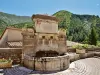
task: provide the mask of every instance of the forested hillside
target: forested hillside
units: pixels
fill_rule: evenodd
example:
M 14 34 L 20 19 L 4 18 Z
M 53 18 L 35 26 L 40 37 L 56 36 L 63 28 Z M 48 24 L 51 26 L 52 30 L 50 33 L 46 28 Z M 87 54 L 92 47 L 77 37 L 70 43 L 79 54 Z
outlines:
M 52 14 L 55 16 L 60 19 L 59 26 L 61 28 L 66 29 L 67 33 L 67 39 L 71 41 L 79 42 L 84 43 L 88 43 L 89 41 L 89 37 L 91 33 L 92 23 L 96 31 L 97 35 L 97 39 L 100 40 L 100 20 L 99 16 L 91 15 L 83 15 L 73 14 L 67 11 L 63 10 L 61 11 L 56 12 L 58 13 Z
M 59 11 L 53 14 L 53 16 L 57 17 L 59 20 L 59 28 L 62 28 L 66 30 L 67 32 L 67 39 L 71 41 L 79 42 L 84 43 L 89 43 L 89 40 L 92 35 L 91 36 L 91 32 L 92 28 L 94 33 L 95 30 L 97 40 L 100 41 L 100 17 L 96 15 L 82 15 L 74 14 L 68 11 L 62 10 L 60 11 Z M 1 12 L 0 13 L 0 29 L 1 27 L 0 32 L 1 35 L 2 33 L 2 32 L 4 29 L 5 28 L 8 26 L 12 26 L 14 27 L 21 28 L 27 25 L 28 27 L 32 27 L 34 24 L 31 19 L 31 17 L 25 16 L 18 16 L 14 15 Z
M 3 20 L 4 21 L 9 25 L 20 23 L 29 22 L 31 22 L 31 18 L 28 16 L 18 16 L 11 14 L 0 12 L 0 20 Z
M 33 25 L 33 23 L 31 19 L 31 17 L 27 16 L 18 16 L 11 14 L 0 12 L 0 35 L 1 35 L 4 29 L 9 26 L 20 28 L 24 27 L 24 25 L 31 26 Z

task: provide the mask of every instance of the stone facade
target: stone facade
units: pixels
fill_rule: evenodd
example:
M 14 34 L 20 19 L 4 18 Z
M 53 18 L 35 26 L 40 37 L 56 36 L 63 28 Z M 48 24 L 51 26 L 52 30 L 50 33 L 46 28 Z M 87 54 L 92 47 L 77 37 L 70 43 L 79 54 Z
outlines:
M 66 32 L 63 30 L 58 31 L 58 21 L 55 17 L 44 15 L 34 15 L 33 14 L 32 19 L 35 23 L 35 27 L 33 28 L 23 29 L 22 36 L 23 34 L 23 43 L 22 58 L 24 65 L 25 66 L 26 66 L 32 69 L 37 70 L 51 71 L 67 69 L 69 64 L 69 57 L 64 55 L 67 51 L 66 46 Z

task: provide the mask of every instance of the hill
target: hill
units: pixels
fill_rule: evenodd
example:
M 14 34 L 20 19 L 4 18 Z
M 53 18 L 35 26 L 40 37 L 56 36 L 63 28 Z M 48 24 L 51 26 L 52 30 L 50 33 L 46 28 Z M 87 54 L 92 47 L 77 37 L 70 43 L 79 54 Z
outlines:
M 67 28 L 70 23 L 70 19 L 72 14 L 69 12 L 64 10 L 60 10 L 62 11 L 59 11 L 53 14 L 53 16 L 57 17 L 59 20 L 59 28 L 62 28 L 67 29 Z
M 92 24 L 94 24 L 94 28 L 95 27 L 98 38 L 97 38 L 99 42 L 100 40 L 100 17 L 95 15 L 84 15 L 74 14 L 68 11 L 64 10 L 61 10 L 57 12 L 52 15 L 56 17 L 59 19 L 59 28 L 62 28 L 66 30 L 67 32 L 67 39 L 71 41 L 79 42 L 84 43 L 88 43 L 89 41 L 89 35 L 91 34 L 91 30 Z M 21 28 L 25 26 L 26 25 L 29 27 L 31 27 L 35 24 L 31 21 L 31 17 L 27 16 L 18 16 L 11 14 L 0 12 L 0 29 L 1 27 L 0 32 L 1 35 L 2 33 L 2 32 L 4 29 L 5 28 L 8 26 L 12 26 L 14 27 Z
M 94 24 L 96 29 L 96 30 L 98 37 L 99 35 L 98 40 L 100 40 L 99 36 L 100 38 L 100 17 L 99 16 L 91 15 L 82 15 L 74 14 L 64 10 L 60 10 L 62 11 L 59 11 L 52 15 L 55 16 L 59 19 L 60 19 L 59 26 L 59 28 L 63 28 L 67 30 L 67 39 L 71 41 L 79 42 L 84 43 L 88 43 L 89 36 L 91 31 L 91 27 L 92 23 L 96 23 Z
M 20 23 L 28 22 L 32 22 L 30 17 L 28 16 L 17 16 L 15 15 L 2 12 L 0 12 L 0 19 L 4 21 L 8 24 L 10 25 Z
M 2 12 L 0 12 L 0 35 L 1 35 L 3 31 L 6 27 L 11 26 L 19 28 L 23 27 L 24 25 L 31 26 L 33 24 L 31 18 L 32 17 L 26 16 L 17 16 L 15 15 Z

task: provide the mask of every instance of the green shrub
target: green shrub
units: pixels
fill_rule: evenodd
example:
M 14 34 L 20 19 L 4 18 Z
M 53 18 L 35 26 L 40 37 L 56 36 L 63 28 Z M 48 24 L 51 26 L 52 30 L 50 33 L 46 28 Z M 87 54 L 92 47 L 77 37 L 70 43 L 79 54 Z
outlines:
M 72 46 L 72 48 L 79 49 L 84 49 L 89 48 L 89 45 L 87 44 L 83 44 L 81 45 L 76 45 Z
M 83 44 L 82 47 L 86 49 L 87 48 L 90 46 L 87 44 Z
M 100 47 L 100 41 L 97 41 L 97 46 Z
M 72 46 L 72 48 L 79 49 L 83 49 L 81 45 L 76 45 Z

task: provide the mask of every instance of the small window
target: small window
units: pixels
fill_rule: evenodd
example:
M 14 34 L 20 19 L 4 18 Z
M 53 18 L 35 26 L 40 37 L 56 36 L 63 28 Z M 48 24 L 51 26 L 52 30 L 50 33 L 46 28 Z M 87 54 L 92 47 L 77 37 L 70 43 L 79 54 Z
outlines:
M 61 35 L 60 38 L 63 38 L 63 35 Z
M 30 36 L 30 38 L 34 38 L 34 36 Z
M 53 36 L 50 36 L 50 39 L 53 39 Z
M 45 39 L 45 36 L 42 36 L 42 39 Z

